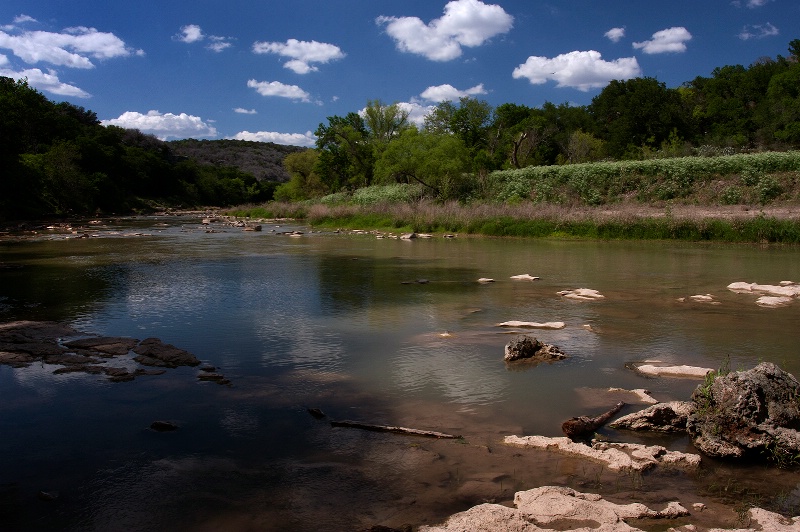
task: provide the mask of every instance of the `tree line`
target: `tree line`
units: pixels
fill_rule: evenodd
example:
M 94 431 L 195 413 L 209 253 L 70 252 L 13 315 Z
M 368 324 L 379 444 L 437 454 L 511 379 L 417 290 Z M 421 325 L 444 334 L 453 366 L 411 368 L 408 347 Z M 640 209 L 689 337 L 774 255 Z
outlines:
M 180 155 L 188 147 L 181 145 L 176 147 L 137 130 L 101 125 L 94 112 L 66 102 L 54 103 L 23 81 L 0 76 L 0 219 L 28 219 L 42 216 L 105 213 L 126 213 L 163 206 L 233 205 L 270 199 L 277 182 L 257 179 L 252 173 L 240 170 L 235 164 L 205 164 L 197 159 Z M 298 150 L 294 148 L 281 153 Z
M 283 161 L 292 178 L 275 190 L 276 200 L 302 200 L 374 185 L 417 182 L 436 198 L 468 200 L 480 196 L 482 187 L 491 171 L 537 166 L 602 161 L 793 149 L 800 145 L 800 38 L 790 42 L 788 57 L 762 58 L 747 67 L 736 65 L 716 68 L 709 77 L 699 76 L 677 88 L 670 88 L 651 76 L 611 82 L 586 106 L 546 103 L 540 109 L 507 102 L 494 108 L 486 102 L 473 97 L 439 103 L 419 127 L 409 122 L 408 115 L 398 104 L 386 104 L 378 100 L 369 101 L 363 111 L 330 117 L 316 129 L 316 149 L 291 154 Z

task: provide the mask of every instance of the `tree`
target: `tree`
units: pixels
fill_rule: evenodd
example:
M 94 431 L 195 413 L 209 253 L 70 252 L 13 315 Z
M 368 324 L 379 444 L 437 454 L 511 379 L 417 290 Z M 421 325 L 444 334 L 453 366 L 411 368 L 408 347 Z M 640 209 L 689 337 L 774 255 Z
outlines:
M 595 137 L 590 133 L 586 133 L 579 129 L 573 132 L 570 136 L 567 149 L 567 161 L 570 163 L 576 163 L 593 162 L 602 159 L 604 155 L 603 142 Z
M 278 186 L 275 191 L 275 199 L 282 201 L 297 201 L 322 196 L 329 191 L 314 169 L 319 158 L 319 151 L 312 149 L 291 153 L 285 157 L 283 163 L 291 178 L 288 182 Z
M 645 77 L 622 81 L 616 80 L 610 82 L 592 101 L 589 107 L 589 112 L 595 122 L 598 136 L 607 142 L 607 149 L 611 156 L 621 157 L 633 149 L 644 147 L 656 148 L 669 137 L 674 128 L 682 138 L 691 137 L 690 122 L 679 93 L 653 78 Z
M 400 108 L 398 104 L 385 105 L 379 100 L 370 100 L 367 105 L 364 112 L 365 125 L 369 133 L 370 141 L 381 150 L 391 140 L 401 133 L 405 129 L 409 127 L 408 117 L 409 112 Z
M 324 184 L 332 193 L 348 186 L 357 187 L 362 187 L 370 185 L 372 181 L 374 158 L 372 147 L 369 141 L 369 133 L 364 119 L 357 113 L 351 112 L 344 117 L 336 116 L 328 117 L 328 125 L 320 124 L 315 133 L 317 137 L 316 146 L 320 152 L 316 170 Z
M 450 199 L 459 197 L 468 185 L 465 175 L 468 171 L 470 162 L 469 154 L 461 139 L 455 136 L 436 132 L 420 131 L 414 127 L 410 127 L 389 143 L 381 158 L 376 163 L 375 175 L 377 181 L 382 183 L 399 182 L 419 182 L 441 199 Z

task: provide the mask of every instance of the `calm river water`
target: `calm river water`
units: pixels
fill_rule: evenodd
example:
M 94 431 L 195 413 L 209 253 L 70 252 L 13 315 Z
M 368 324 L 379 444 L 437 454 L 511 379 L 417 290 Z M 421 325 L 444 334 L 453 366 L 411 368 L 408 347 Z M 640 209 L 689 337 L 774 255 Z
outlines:
M 687 505 L 699 499 L 711 506 L 749 498 L 763 506 L 788 512 L 798 509 L 800 473 L 706 461 L 700 474 L 652 474 L 635 478 L 609 475 L 600 468 L 548 454 L 506 448 L 500 441 L 507 434 L 560 436 L 560 423 L 571 416 L 600 413 L 616 402 L 603 391 L 610 387 L 646 388 L 659 400 L 686 400 L 699 381 L 643 378 L 627 366 L 643 359 L 716 368 L 746 369 L 769 360 L 800 376 L 800 300 L 780 309 L 757 307 L 755 297 L 726 290 L 734 280 L 774 285 L 784 280 L 800 281 L 800 248 L 661 242 L 613 242 L 443 237 L 405 241 L 368 235 L 310 231 L 305 227 L 266 222 L 261 233 L 218 225 L 208 234 L 199 219 L 158 217 L 123 220 L 87 230 L 96 237 L 77 239 L 57 231 L 0 240 L 0 322 L 26 319 L 64 321 L 87 333 L 140 338 L 156 337 L 189 351 L 231 379 L 231 387 L 197 381 L 197 368 L 181 368 L 119 384 L 81 373 L 54 375 L 48 364 L 16 369 L 0 365 L 0 530 L 362 530 L 374 525 L 435 524 L 449 514 L 486 500 L 509 503 L 515 490 L 554 483 L 644 502 L 676 497 Z M 566 322 L 565 329 L 521 331 L 562 348 L 571 357 L 555 364 L 511 369 L 503 363 L 503 346 L 517 333 L 496 326 L 506 320 Z M 462 440 L 435 440 L 333 427 L 307 414 L 306 408 L 320 408 L 330 417 L 463 434 Z M 605 437 L 692 451 L 683 437 L 650 437 L 604 429 Z M 591 287 L 606 296 L 600 301 L 574 301 L 558 296 L 557 291 Z M 170 420 L 181 427 L 173 433 L 156 433 L 148 428 L 154 420 Z M 711 293 L 714 303 L 678 300 Z M 533 282 L 509 279 L 524 272 L 541 278 Z M 58 494 L 56 500 L 40 500 L 39 491 Z

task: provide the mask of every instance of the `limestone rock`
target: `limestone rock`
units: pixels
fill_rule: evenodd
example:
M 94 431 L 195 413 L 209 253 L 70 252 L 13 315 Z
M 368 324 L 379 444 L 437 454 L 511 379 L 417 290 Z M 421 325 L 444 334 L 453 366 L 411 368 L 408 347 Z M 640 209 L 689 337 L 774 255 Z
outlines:
M 640 503 L 618 504 L 603 500 L 600 495 L 584 493 L 565 487 L 546 486 L 518 492 L 514 496 L 515 509 L 495 504 L 482 504 L 450 517 L 444 525 L 436 527 L 421 527 L 420 532 L 451 532 L 468 530 L 525 532 L 561 530 L 612 532 L 639 531 L 625 521 L 640 519 L 674 518 L 689 515 L 688 511 L 676 501 L 669 502 L 663 510 L 653 510 Z
M 675 401 L 666 403 L 658 403 L 640 411 L 623 416 L 608 425 L 614 429 L 643 430 L 662 432 L 685 432 L 688 417 L 694 410 L 694 404 L 690 402 Z
M 718 376 L 709 384 L 699 385 L 691 397 L 696 410 L 688 417 L 687 428 L 695 446 L 702 452 L 710 456 L 726 458 L 735 458 L 747 456 L 765 456 L 779 460 L 800 455 L 800 404 L 797 399 L 800 395 L 800 384 L 794 376 L 782 370 L 774 364 L 764 362 L 750 370 Z
M 638 444 L 622 443 L 593 442 L 591 446 L 573 441 L 567 437 L 552 438 L 543 436 L 507 436 L 504 440 L 505 444 L 553 451 L 605 464 L 610 470 L 619 471 L 643 471 L 651 468 L 659 464 L 670 464 L 674 466 L 689 468 L 695 468 L 699 466 L 701 460 L 699 455 L 666 450 L 663 446 L 647 446 Z
M 596 290 L 592 289 L 582 288 L 567 290 L 558 292 L 558 294 L 568 299 L 583 300 L 597 300 L 602 299 L 605 297 Z
M 504 361 L 508 362 L 512 362 L 525 359 L 536 361 L 545 361 L 550 362 L 566 358 L 566 355 L 557 347 L 553 345 L 543 343 L 535 338 L 525 335 L 521 335 L 507 344 L 505 347 Z
M 697 378 L 702 379 L 710 372 L 714 369 L 708 368 L 684 365 L 669 366 L 652 364 L 642 364 L 634 367 L 638 372 L 648 376 L 656 377 L 661 376 L 679 378 Z
M 496 326 L 503 327 L 528 328 L 553 329 L 562 329 L 566 326 L 565 322 L 532 322 L 512 320 L 500 323 Z

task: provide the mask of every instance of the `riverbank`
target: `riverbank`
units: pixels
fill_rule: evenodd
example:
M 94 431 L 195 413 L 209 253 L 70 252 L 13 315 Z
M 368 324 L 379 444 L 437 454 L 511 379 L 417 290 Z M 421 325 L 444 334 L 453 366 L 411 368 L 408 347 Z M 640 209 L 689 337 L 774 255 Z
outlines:
M 711 241 L 738 243 L 765 243 L 800 244 L 800 206 L 792 203 L 751 206 L 692 205 L 667 203 L 654 205 L 635 203 L 625 203 L 593 207 L 527 203 L 513 204 L 487 204 L 465 205 L 453 202 L 443 204 L 422 201 L 415 203 L 402 203 L 361 206 L 355 205 L 292 204 L 270 203 L 259 206 L 245 206 L 226 212 L 232 216 L 258 218 L 299 217 L 312 226 L 323 228 L 375 229 L 406 232 L 474 234 L 478 235 L 544 238 L 550 237 L 600 239 Z

